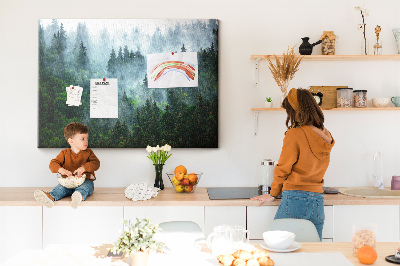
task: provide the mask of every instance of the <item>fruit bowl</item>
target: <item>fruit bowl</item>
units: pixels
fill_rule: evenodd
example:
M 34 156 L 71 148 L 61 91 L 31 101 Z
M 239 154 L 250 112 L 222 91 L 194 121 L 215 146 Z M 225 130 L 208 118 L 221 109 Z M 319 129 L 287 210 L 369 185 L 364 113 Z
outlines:
M 203 173 L 198 171 L 180 176 L 178 175 L 176 176 L 174 172 L 168 172 L 167 175 L 176 192 L 179 193 L 192 193 L 194 192 L 197 185 L 198 184 Z
M 77 176 L 69 176 L 71 177 L 62 176 L 61 174 L 57 174 L 58 180 L 58 181 L 62 186 L 66 188 L 73 189 L 78 187 L 83 184 L 86 178 L 86 176 L 84 173 L 80 178 Z

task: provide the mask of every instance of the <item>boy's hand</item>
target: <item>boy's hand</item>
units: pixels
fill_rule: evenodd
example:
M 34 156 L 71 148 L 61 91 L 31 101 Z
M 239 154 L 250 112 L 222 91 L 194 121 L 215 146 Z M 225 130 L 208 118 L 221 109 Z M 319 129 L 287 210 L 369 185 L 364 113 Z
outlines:
M 258 205 L 259 208 L 264 202 L 272 202 L 276 199 L 275 198 L 268 194 L 264 194 L 264 195 L 257 196 L 250 199 L 251 200 L 256 200 L 261 202 Z
M 75 175 L 76 173 L 79 178 L 80 178 L 85 171 L 85 168 L 82 166 L 80 167 L 74 171 L 73 175 L 74 174 Z
M 69 171 L 63 168 L 59 168 L 58 173 L 60 173 L 62 175 L 66 175 L 68 177 L 72 176 L 72 173 Z

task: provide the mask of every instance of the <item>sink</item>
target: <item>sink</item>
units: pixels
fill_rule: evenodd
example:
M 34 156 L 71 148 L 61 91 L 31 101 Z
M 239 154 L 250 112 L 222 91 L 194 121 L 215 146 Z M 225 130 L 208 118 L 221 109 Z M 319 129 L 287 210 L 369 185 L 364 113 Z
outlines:
M 345 188 L 340 188 L 339 191 L 342 194 L 352 196 L 370 198 L 400 198 L 400 190 L 391 190 L 390 188 L 380 189 L 373 187 L 349 187 Z

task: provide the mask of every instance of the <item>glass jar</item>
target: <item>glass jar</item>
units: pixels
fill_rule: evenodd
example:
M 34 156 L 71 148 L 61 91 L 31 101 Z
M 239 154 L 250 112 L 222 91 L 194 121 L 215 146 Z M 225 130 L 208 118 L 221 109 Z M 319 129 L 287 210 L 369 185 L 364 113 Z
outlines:
M 354 107 L 359 108 L 363 108 L 367 107 L 367 90 L 354 90 Z
M 363 223 L 352 224 L 352 237 L 353 255 L 356 255 L 359 248 L 365 246 L 370 246 L 375 249 L 376 249 L 376 239 L 377 225 L 373 223 L 365 222 L 361 222 Z
M 274 170 L 276 162 L 270 159 L 265 159 L 261 161 L 261 165 L 259 169 L 258 178 L 258 194 L 260 195 L 264 194 L 268 194 L 270 193 L 271 185 L 273 181 L 274 177 Z
M 353 89 L 351 88 L 337 88 L 337 107 L 340 108 L 349 108 L 353 107 Z

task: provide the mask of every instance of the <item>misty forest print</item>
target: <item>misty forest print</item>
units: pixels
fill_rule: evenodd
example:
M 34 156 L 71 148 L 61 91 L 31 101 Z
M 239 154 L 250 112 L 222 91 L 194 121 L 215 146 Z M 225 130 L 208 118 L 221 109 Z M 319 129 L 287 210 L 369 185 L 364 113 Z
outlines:
M 40 19 L 39 24 L 39 129 L 38 148 L 63 148 L 69 146 L 63 135 L 63 129 L 69 122 L 79 122 L 89 126 L 89 146 L 93 148 L 143 148 L 148 145 L 152 146 L 168 144 L 175 148 L 218 148 L 218 21 L 213 19 L 203 20 L 169 19 Z M 190 55 L 197 54 L 197 63 L 196 68 L 181 62 L 175 68 L 186 69 L 186 77 L 190 82 L 196 78 L 196 86 L 168 87 L 159 87 L 149 86 L 147 74 L 147 56 L 164 53 Z M 91 118 L 91 102 L 90 93 L 91 79 L 104 79 L 118 79 L 118 118 Z M 67 90 L 71 90 L 71 84 L 81 91 L 80 102 L 76 104 L 67 104 Z M 159 65 L 157 76 L 150 81 L 160 80 L 172 73 L 179 76 L 180 71 L 172 71 L 173 66 L 169 66 L 162 70 Z

